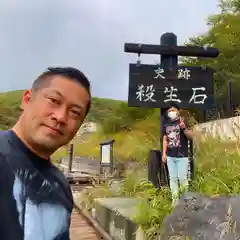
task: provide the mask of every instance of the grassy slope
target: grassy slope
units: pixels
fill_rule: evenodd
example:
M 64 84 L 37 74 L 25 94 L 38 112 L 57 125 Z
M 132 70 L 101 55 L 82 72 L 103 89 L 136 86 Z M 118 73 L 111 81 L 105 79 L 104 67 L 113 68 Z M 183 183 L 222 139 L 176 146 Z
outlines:
M 114 151 L 115 151 L 115 155 L 119 160 L 132 158 L 133 157 L 142 160 L 146 160 L 149 149 L 158 148 L 159 144 L 159 114 L 152 114 L 146 119 L 137 122 L 130 131 L 122 131 L 116 134 L 103 134 L 100 131 L 86 138 L 85 141 L 80 143 L 79 139 L 75 140 L 75 155 L 93 156 L 98 157 L 99 155 L 99 143 L 102 141 L 114 138 L 116 141 Z M 15 122 L 19 114 L 19 107 L 23 90 L 18 90 L 4 93 L 0 93 L 0 108 L 1 106 L 0 125 L 0 129 L 6 129 L 12 126 Z M 94 121 L 100 124 L 109 117 L 113 116 L 122 102 L 114 100 L 108 99 L 93 98 L 93 103 L 92 108 L 87 118 L 90 121 Z M 66 148 L 61 148 L 52 156 L 56 159 L 67 155 Z
M 122 102 L 116 100 L 101 98 L 97 98 L 93 97 L 93 103 L 92 108 L 87 118 L 87 120 L 99 122 L 104 118 L 104 116 L 111 114 L 119 105 Z M 1 108 L 5 107 L 4 108 L 2 112 L 9 110 L 8 112 L 9 114 L 7 115 L 12 115 L 13 109 L 16 113 L 16 115 L 13 114 L 14 118 L 19 112 L 19 108 L 21 100 L 22 95 L 24 90 L 18 90 L 16 91 L 12 91 L 0 93 L 0 106 Z M 11 116 L 5 116 L 6 118 Z
M 100 152 L 99 147 L 99 143 L 106 140 L 115 139 L 114 148 L 114 153 L 115 159 L 120 161 L 134 158 L 140 161 L 145 161 L 147 158 L 150 149 L 159 149 L 159 134 L 160 130 L 159 125 L 159 120 L 153 115 L 144 120 L 137 122 L 133 127 L 131 131 L 122 131 L 118 133 L 109 135 L 103 134 L 100 131 L 87 137 L 82 143 L 77 137 L 74 143 L 74 151 L 75 155 L 99 157 Z M 67 156 L 67 152 L 66 148 L 61 148 L 54 154 L 54 158 L 59 158 L 63 156 Z
M 195 149 L 196 177 L 191 186 L 190 191 L 197 192 L 208 196 L 231 195 L 236 195 L 240 194 L 240 174 L 239 176 L 240 165 L 239 150 L 240 142 L 221 142 L 215 139 L 208 138 L 204 143 L 199 140 L 195 141 Z M 140 167 L 130 170 L 126 173 L 126 177 L 123 181 L 123 184 L 117 192 L 104 185 L 91 189 L 86 189 L 84 193 L 78 200 L 85 208 L 91 209 L 94 205 L 94 199 L 99 197 L 120 196 L 131 196 L 141 198 L 143 203 L 136 207 L 139 209 L 133 219 L 144 231 L 148 235 L 147 239 L 151 239 L 157 232 L 158 234 L 163 220 L 172 210 L 171 200 L 169 190 L 163 188 L 159 191 L 154 188 L 146 181 L 146 177 L 143 173 L 143 168 Z
M 191 191 L 196 191 L 210 196 L 240 194 L 240 178 L 239 172 L 240 168 L 239 147 L 239 142 L 233 143 L 224 143 L 213 139 L 209 139 L 205 142 L 195 142 L 196 175 L 196 179 L 192 185 Z M 85 139 L 81 144 L 79 138 L 75 140 L 75 155 L 99 156 L 99 143 L 103 140 L 114 138 L 116 141 L 114 150 L 116 158 L 119 160 L 132 158 L 136 158 L 141 161 L 146 160 L 150 149 L 159 148 L 159 116 L 156 114 L 152 114 L 147 119 L 136 122 L 130 131 L 122 131 L 114 135 L 105 135 L 98 132 Z M 139 206 L 139 210 L 134 219 L 145 231 L 150 236 L 157 232 L 161 226 L 161 223 L 165 216 L 169 214 L 171 210 L 171 204 L 169 194 L 165 193 L 160 194 L 147 183 L 142 182 L 136 171 L 130 173 L 124 181 L 124 185 L 118 195 L 133 196 L 137 196 L 143 198 L 143 204 Z M 96 103 L 95 108 L 89 117 L 97 119 L 105 116 L 105 114 L 111 114 L 120 102 L 114 101 L 95 99 Z M 14 113 L 7 108 L 12 105 L 12 109 L 16 109 L 22 93 L 20 91 L 16 92 L 12 92 L 0 95 L 0 102 L 6 109 L 2 113 L 5 118 L 11 116 L 6 116 L 5 112 L 9 111 L 10 115 Z M 115 195 L 104 187 L 93 189 L 94 192 L 86 193 L 85 203 L 92 202 L 93 198 L 101 196 L 101 197 Z M 63 148 L 54 154 L 54 158 L 58 158 L 67 155 L 67 150 Z M 141 168 L 138 173 L 143 173 Z

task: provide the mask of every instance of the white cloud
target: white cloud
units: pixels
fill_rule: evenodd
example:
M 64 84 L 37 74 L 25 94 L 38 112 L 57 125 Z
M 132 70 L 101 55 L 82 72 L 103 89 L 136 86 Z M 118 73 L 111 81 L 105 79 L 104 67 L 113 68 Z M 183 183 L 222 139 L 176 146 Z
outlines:
M 64 0 L 37 0 L 33 1 L 29 0 L 1 0 L 0 5 L 0 63 L 2 71 L 0 91 L 27 88 L 38 74 L 50 65 L 71 65 L 84 71 L 91 80 L 93 88 L 93 94 L 102 97 L 108 97 L 126 100 L 128 91 L 128 65 L 130 61 L 136 61 L 137 56 L 124 53 L 124 42 L 139 42 L 153 44 L 159 43 L 160 35 L 167 31 L 173 31 L 178 35 L 179 43 L 183 43 L 190 37 L 206 31 L 205 21 L 208 15 L 217 11 L 217 0 L 212 1 L 206 0 L 179 0 L 177 5 L 175 0 L 162 1 L 154 0 L 145 1 L 133 0 L 74 0 L 70 1 Z M 159 56 L 142 56 L 142 62 L 153 63 Z

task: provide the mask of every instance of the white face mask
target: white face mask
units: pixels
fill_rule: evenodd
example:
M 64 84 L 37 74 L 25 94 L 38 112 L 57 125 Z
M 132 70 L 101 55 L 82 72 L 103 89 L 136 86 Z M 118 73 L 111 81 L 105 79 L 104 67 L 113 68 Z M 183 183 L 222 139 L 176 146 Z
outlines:
M 178 117 L 178 113 L 175 111 L 169 111 L 168 113 L 168 117 L 172 120 L 176 119 Z

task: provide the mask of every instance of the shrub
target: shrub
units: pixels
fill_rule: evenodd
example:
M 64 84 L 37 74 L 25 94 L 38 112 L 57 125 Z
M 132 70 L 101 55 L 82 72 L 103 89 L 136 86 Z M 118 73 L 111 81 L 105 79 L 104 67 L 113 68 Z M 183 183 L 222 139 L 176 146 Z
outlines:
M 207 140 L 203 141 L 197 140 L 194 151 L 196 167 L 196 179 L 192 182 L 190 191 L 195 191 L 209 196 L 224 195 L 235 195 L 240 193 L 240 159 L 239 142 L 222 142 L 217 139 L 208 138 Z M 148 239 L 152 239 L 158 232 L 161 226 L 163 219 L 172 211 L 170 189 L 163 188 L 160 190 L 155 189 L 152 184 L 147 181 L 146 174 L 141 170 L 127 172 L 120 188 L 120 191 L 118 191 L 117 196 L 130 196 L 140 198 L 142 199 L 141 205 L 137 206 L 138 212 L 133 218 L 132 220 L 138 224 L 147 235 Z M 96 192 L 90 196 L 98 197 L 98 190 L 91 189 Z M 114 196 L 114 194 L 106 191 L 106 196 Z M 102 194 L 105 191 L 101 191 L 101 196 L 104 197 Z

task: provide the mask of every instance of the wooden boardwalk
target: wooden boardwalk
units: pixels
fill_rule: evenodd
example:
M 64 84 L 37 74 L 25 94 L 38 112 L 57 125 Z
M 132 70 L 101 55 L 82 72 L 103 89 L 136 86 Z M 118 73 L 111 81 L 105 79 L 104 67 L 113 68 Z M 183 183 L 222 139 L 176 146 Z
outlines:
M 98 238 L 96 233 L 94 229 L 90 226 L 84 217 L 79 214 L 75 208 L 72 213 L 71 224 L 70 235 L 70 239 L 73 240 L 98 240 L 101 238 Z
M 70 237 L 71 240 L 91 240 L 110 239 L 108 234 L 106 238 L 106 234 L 101 228 L 100 231 L 102 236 L 100 237 L 96 231 L 85 217 L 85 216 L 80 213 L 76 208 L 74 208 L 72 214 L 71 218 Z M 103 183 L 101 182 L 106 182 L 108 179 L 102 176 L 96 176 L 78 171 L 74 172 L 69 172 L 65 175 L 71 187 L 74 199 L 75 199 L 79 192 L 80 192 L 86 187 L 93 186 L 93 182 L 95 184 Z

